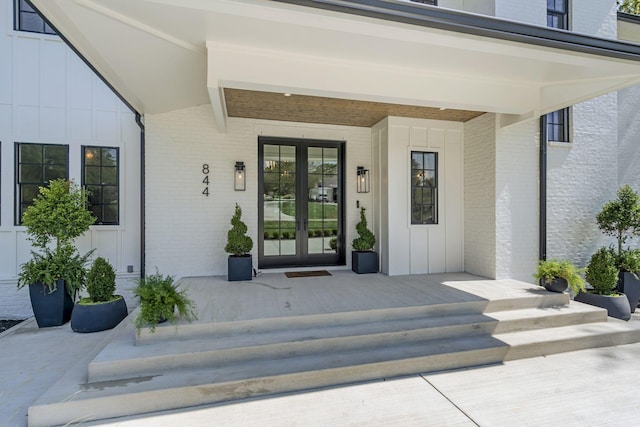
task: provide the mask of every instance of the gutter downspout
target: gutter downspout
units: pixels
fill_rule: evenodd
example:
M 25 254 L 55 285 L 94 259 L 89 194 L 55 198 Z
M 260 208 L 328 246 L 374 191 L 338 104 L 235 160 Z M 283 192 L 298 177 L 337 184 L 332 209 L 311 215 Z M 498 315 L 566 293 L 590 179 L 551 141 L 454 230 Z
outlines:
M 145 126 L 143 122 L 143 117 L 136 111 L 135 118 L 136 122 L 140 128 L 140 277 L 145 278 L 145 264 L 146 260 L 145 255 L 145 208 Z
M 544 261 L 547 257 L 547 128 L 547 115 L 540 116 L 540 130 L 539 163 L 539 260 Z

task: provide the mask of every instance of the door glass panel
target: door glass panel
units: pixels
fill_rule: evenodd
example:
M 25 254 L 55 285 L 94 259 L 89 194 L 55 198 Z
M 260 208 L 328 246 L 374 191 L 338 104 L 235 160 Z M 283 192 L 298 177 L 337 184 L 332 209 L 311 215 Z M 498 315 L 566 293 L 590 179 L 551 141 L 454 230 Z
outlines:
M 264 177 L 263 194 L 264 206 L 263 224 L 264 234 L 264 256 L 291 255 L 296 255 L 295 235 L 296 219 L 295 197 L 296 191 L 296 150 L 295 146 L 273 145 L 264 144 L 264 152 L 263 171 Z
M 308 222 L 308 237 L 307 250 L 309 254 L 335 253 L 337 246 L 338 218 L 338 148 L 308 147 L 308 178 L 307 182 L 308 192 L 307 210 Z

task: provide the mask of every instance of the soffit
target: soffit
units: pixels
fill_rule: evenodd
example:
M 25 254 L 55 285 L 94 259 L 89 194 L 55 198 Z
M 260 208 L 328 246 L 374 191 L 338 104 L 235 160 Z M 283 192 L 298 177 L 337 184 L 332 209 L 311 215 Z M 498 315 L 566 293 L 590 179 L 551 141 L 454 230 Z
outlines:
M 262 102 L 254 92 L 289 93 L 315 98 L 387 104 L 440 109 L 494 112 L 504 115 L 503 124 L 531 118 L 640 81 L 640 64 L 635 60 L 580 51 L 504 39 L 428 26 L 266 0 L 113 0 L 105 3 L 93 0 L 31 0 L 35 5 L 116 90 L 139 112 L 153 114 L 211 102 L 218 126 L 224 130 L 226 114 L 225 89 L 250 90 L 256 97 L 255 102 Z M 402 13 L 408 14 L 420 5 L 405 5 Z
M 281 93 L 263 92 L 233 89 L 224 89 L 224 96 L 228 116 L 272 120 L 341 125 L 363 127 L 370 127 L 389 116 L 418 118 L 464 122 L 482 114 L 482 112 L 463 110 L 454 110 L 383 103 L 298 95 L 285 96 Z

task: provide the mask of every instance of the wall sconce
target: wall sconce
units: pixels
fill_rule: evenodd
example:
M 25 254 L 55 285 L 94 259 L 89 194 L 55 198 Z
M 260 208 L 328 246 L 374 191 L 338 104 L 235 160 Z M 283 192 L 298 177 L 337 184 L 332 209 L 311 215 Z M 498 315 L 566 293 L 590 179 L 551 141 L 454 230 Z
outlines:
M 370 183 L 369 170 L 361 166 L 357 166 L 357 193 L 368 193 L 370 190 Z
M 234 191 L 246 191 L 246 185 L 245 166 L 244 162 L 240 161 L 235 162 L 234 175 Z

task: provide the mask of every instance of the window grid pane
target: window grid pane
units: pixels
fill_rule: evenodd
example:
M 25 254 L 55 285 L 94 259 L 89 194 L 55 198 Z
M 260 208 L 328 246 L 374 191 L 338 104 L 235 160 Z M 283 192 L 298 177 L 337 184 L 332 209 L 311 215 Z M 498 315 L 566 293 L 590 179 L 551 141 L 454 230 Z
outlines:
M 56 33 L 30 5 L 24 0 L 16 0 L 14 4 L 16 20 L 16 26 L 15 30 L 55 35 Z
M 49 180 L 61 178 L 68 179 L 68 146 L 64 145 L 21 143 L 16 143 L 16 185 L 17 189 L 16 210 L 16 225 L 22 224 L 22 217 L 25 209 L 33 203 L 34 198 L 38 195 L 39 187 L 48 185 Z
M 437 153 L 431 152 L 411 152 L 411 224 L 437 224 Z
M 118 148 L 110 147 L 83 146 L 82 158 L 83 163 L 82 168 L 82 184 L 89 193 L 89 199 L 90 209 L 97 218 L 95 224 L 100 225 L 115 225 L 119 224 L 119 154 Z

